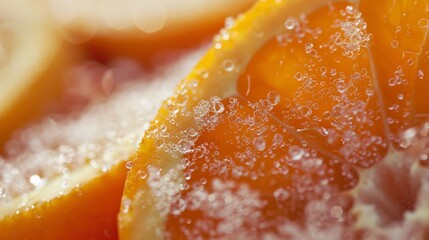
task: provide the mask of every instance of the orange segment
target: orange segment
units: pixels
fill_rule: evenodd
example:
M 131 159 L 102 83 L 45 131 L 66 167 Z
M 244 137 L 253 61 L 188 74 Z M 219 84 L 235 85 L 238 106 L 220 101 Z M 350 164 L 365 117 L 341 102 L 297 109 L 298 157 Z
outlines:
M 429 69 L 429 41 L 425 35 L 426 41 L 419 57 L 418 64 L 419 62 L 419 67 L 417 71 L 417 77 L 414 89 L 413 96 L 413 100 L 412 98 L 415 113 L 415 117 L 417 122 L 421 122 L 423 120 L 427 119 L 429 112 L 429 104 L 427 104 L 427 94 L 426 94 L 429 90 L 429 77 L 425 69 Z
M 60 179 L 53 181 L 40 192 L 34 192 L 27 196 L 21 199 L 15 199 L 15 202 L 2 207 L 0 214 L 1 218 L 0 222 L 2 226 L 0 233 L 1 239 L 87 239 L 117 239 L 116 216 L 119 210 L 121 196 L 126 175 L 126 169 L 124 164 L 119 164 L 106 173 L 101 174 L 90 166 L 81 169 L 73 174 L 67 182 L 71 185 L 78 186 L 69 192 L 63 192 L 62 180 Z M 17 208 L 22 201 L 27 207 L 21 208 Z M 39 201 L 46 198 L 46 202 Z
M 131 159 L 149 121 L 155 114 L 163 99 L 170 95 L 181 76 L 192 67 L 201 53 L 197 51 L 174 64 L 150 77 L 122 85 L 120 90 L 104 102 L 94 102 L 86 107 L 82 112 L 68 117 L 48 116 L 41 122 L 22 130 L 19 135 L 8 142 L 6 154 L 0 157 L 0 227 L 0 239 L 117 239 L 117 218 L 126 174 L 127 160 Z
M 418 127 L 403 129 L 407 123 L 397 116 L 393 122 L 389 111 L 387 95 L 396 93 L 388 88 L 383 89 L 384 78 L 380 80 L 378 69 L 385 67 L 372 48 L 384 42 L 382 31 L 375 33 L 389 6 L 414 4 L 408 1 L 392 1 L 380 6 L 375 15 L 363 14 L 359 10 L 371 12 L 370 6 L 364 1 L 356 5 L 344 2 L 262 0 L 230 26 L 226 26 L 214 40 L 212 48 L 188 76 L 176 89 L 176 94 L 166 100 L 143 138 L 126 182 L 119 221 L 120 236 L 125 239 L 349 239 L 372 238 L 376 239 L 411 238 L 415 227 L 417 239 L 425 239 L 429 225 L 427 204 L 429 171 L 421 162 L 428 158 L 427 149 L 429 126 L 427 122 Z M 404 63 L 393 53 L 384 71 L 389 71 L 390 65 Z M 416 90 L 415 103 L 428 99 Z M 398 105 L 404 113 L 408 108 L 425 109 L 418 106 Z M 407 16 L 409 8 L 405 7 L 394 16 Z M 413 15 L 409 20 L 410 30 L 418 24 Z M 401 86 L 401 91 L 415 91 L 409 85 Z M 409 70 L 410 75 L 418 75 L 417 69 Z M 399 143 L 404 150 L 398 150 L 393 142 Z M 389 57 L 391 52 L 384 50 L 383 55 Z M 417 64 L 425 67 L 424 59 Z M 393 26 L 387 24 L 387 32 Z M 370 29 L 371 22 L 377 23 Z
M 182 158 L 183 174 L 186 181 L 184 189 L 180 194 L 180 200 L 173 202 L 166 224 L 166 239 L 188 239 L 217 237 L 218 238 L 227 237 L 228 233 L 236 232 L 241 239 L 251 235 L 259 236 L 260 232 L 276 231 L 277 226 L 273 223 L 288 219 L 301 219 L 307 202 L 322 194 L 324 187 L 315 184 L 311 186 L 314 182 L 323 182 L 330 183 L 339 189 L 350 189 L 357 184 L 357 173 L 349 166 L 327 156 L 303 142 L 304 140 L 290 134 L 287 128 L 267 115 L 261 107 L 262 101 L 252 104 L 233 97 L 218 102 L 220 109 L 224 108 L 223 112 L 216 115 L 218 121 L 214 129 L 206 125 L 195 143 L 194 150 Z M 225 225 L 224 228 L 231 228 L 222 233 L 206 229 L 201 225 L 214 226 Z M 246 207 L 255 211 L 245 218 L 239 211 L 246 211 Z M 237 227 L 233 221 L 243 221 Z M 209 195 L 208 200 L 200 195 Z M 306 189 L 305 194 L 301 192 L 302 188 Z M 231 214 L 230 220 L 225 214 Z M 267 226 L 258 226 L 264 222 Z M 202 103 L 194 108 L 201 108 Z M 151 185 L 154 179 L 149 179 Z M 217 102 L 212 98 L 210 102 Z
M 59 99 L 63 91 L 61 79 L 64 70 L 79 58 L 79 50 L 64 43 L 58 33 L 44 20 L 41 9 L 28 1 L 1 1 L 0 6 L 0 93 L 1 98 L 0 109 L 0 149 L 3 149 L 3 144 L 11 135 L 13 131 L 37 117 L 49 111 L 49 104 Z
M 366 32 L 366 24 L 360 13 L 352 6 L 342 3 L 324 7 L 303 19 L 290 18 L 285 22 L 286 28 L 291 30 L 279 35 L 259 49 L 239 79 L 237 88 L 240 95 L 252 101 L 263 98 L 272 92 L 280 94 L 279 105 L 273 113 L 280 121 L 293 127 L 300 135 L 317 142 L 349 162 L 361 166 L 369 166 L 378 161 L 385 155 L 387 148 L 377 93 L 373 91 L 371 67 L 367 45 L 371 37 Z
M 426 1 L 395 1 L 387 0 L 379 1 L 377 7 L 373 7 L 373 1 L 363 0 L 359 4 L 359 8 L 367 22 L 368 32 L 372 34 L 371 51 L 376 88 L 383 97 L 383 104 L 392 138 L 397 132 L 413 125 L 416 121 L 415 108 L 421 108 L 420 104 L 413 106 L 414 96 L 419 94 L 420 90 L 418 81 L 424 73 L 425 69 L 419 67 L 420 61 L 425 59 L 424 45 L 427 40 L 428 24 L 429 14 Z M 422 107 L 427 104 L 421 104 Z
M 235 24 L 232 28 L 228 28 L 216 38 L 213 46 L 206 55 L 182 83 L 177 87 L 175 96 L 165 102 L 153 122 L 153 130 L 146 133 L 138 152 L 137 158 L 128 177 L 124 193 L 122 211 L 120 215 L 120 235 L 125 239 L 139 239 L 143 238 L 158 239 L 163 238 L 164 223 L 167 219 L 165 210 L 174 202 L 174 196 L 180 191 L 180 187 L 184 180 L 180 162 L 190 146 L 186 144 L 190 142 L 191 148 L 194 144 L 189 132 L 199 129 L 193 118 L 194 107 L 198 105 L 202 99 L 209 100 L 213 95 L 222 98 L 236 94 L 236 80 L 240 73 L 242 66 L 246 66 L 257 49 L 283 29 L 283 24 L 289 15 L 298 18 L 298 14 L 311 12 L 329 1 L 318 1 L 309 6 L 305 6 L 299 1 L 290 1 L 282 3 L 271 1 L 257 3 L 244 17 L 237 19 Z M 152 188 L 147 180 L 152 178 L 168 184 L 168 180 L 172 180 L 169 192 L 163 192 L 163 185 Z M 154 174 L 151 178 L 148 173 L 149 169 L 154 169 Z M 265 15 L 266 11 L 271 14 Z

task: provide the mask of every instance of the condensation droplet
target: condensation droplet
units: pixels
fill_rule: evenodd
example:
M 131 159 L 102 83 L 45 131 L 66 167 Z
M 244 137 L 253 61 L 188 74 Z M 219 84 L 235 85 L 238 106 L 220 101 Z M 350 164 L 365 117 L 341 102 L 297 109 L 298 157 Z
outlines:
M 138 173 L 138 177 L 139 175 L 140 179 L 146 179 L 147 175 L 147 172 L 145 171 L 139 170 Z
M 424 77 L 424 71 L 420 69 L 419 71 L 418 69 L 418 74 L 417 75 L 418 79 L 422 80 Z
M 273 138 L 273 144 L 278 146 L 282 146 L 284 142 L 284 139 L 282 135 L 278 133 L 276 133 Z
M 263 137 L 261 136 L 254 138 L 253 142 L 253 146 L 254 146 L 256 150 L 261 151 L 265 150 L 266 146 L 266 143 Z
M 288 199 L 290 195 L 289 191 L 287 191 L 287 190 L 283 188 L 280 188 L 276 190 L 273 194 L 273 195 L 278 202 L 283 202 Z
M 181 153 L 186 154 L 191 152 L 194 150 L 192 150 L 194 146 L 194 142 L 190 141 L 186 139 L 181 139 L 178 143 L 178 149 Z
M 305 153 L 304 149 L 298 146 L 294 145 L 290 146 L 288 151 L 289 155 L 292 159 L 292 160 L 296 161 L 302 159 Z
M 296 79 L 297 81 L 301 81 L 303 77 L 302 73 L 298 72 L 296 74 L 295 72 L 294 79 Z
M 126 166 L 127 169 L 131 169 L 133 166 L 133 161 L 127 161 L 125 166 Z
M 212 110 L 213 112 L 218 114 L 223 112 L 224 110 L 224 106 L 222 102 L 221 104 L 221 99 L 218 97 L 212 97 L 210 100 L 210 101 L 212 104 Z
M 399 42 L 396 40 L 392 40 L 391 43 L 391 47 L 393 48 L 397 48 L 399 46 Z
M 235 68 L 235 64 L 233 60 L 224 60 L 223 62 L 223 66 L 224 70 L 228 72 L 232 72 Z
M 292 17 L 290 17 L 285 21 L 285 24 L 284 25 L 286 29 L 291 30 L 295 28 L 298 24 L 296 19 Z
M 312 111 L 310 107 L 303 105 L 305 106 L 301 106 L 300 105 L 299 110 L 301 116 L 306 118 L 310 116 L 312 113 Z
M 338 79 L 335 84 L 337 89 L 339 93 L 344 93 L 346 92 L 348 87 L 347 86 L 347 85 L 343 79 Z
M 280 101 L 280 95 L 275 92 L 272 91 L 267 94 L 267 98 L 270 104 L 274 106 L 275 105 L 277 105 Z

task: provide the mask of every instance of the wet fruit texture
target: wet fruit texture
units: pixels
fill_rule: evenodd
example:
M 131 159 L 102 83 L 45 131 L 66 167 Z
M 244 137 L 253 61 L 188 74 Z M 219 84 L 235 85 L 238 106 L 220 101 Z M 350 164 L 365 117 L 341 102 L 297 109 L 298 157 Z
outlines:
M 394 134 L 403 129 L 412 126 L 418 121 L 423 121 L 427 119 L 427 106 L 424 95 L 427 90 L 427 65 L 428 57 L 427 46 L 428 23 L 429 15 L 427 2 L 423 1 L 389 1 L 385 0 L 380 2 L 380 7 L 373 8 L 371 1 L 362 1 L 360 4 L 360 9 L 367 23 L 368 30 L 373 35 L 371 43 L 369 47 L 373 57 L 374 68 L 373 71 L 374 77 L 377 84 L 376 88 L 380 91 L 385 110 L 385 120 L 388 124 L 390 133 Z M 392 135 L 389 140 L 394 140 Z
M 387 146 L 385 139 L 378 96 L 373 87 L 369 51 L 367 47 L 370 37 L 366 29 L 366 23 L 362 17 L 361 13 L 352 6 L 344 3 L 322 8 L 308 17 L 301 20 L 290 18 L 285 22 L 285 28 L 291 30 L 266 43 L 256 54 L 238 81 L 238 91 L 240 95 L 252 101 L 260 99 L 271 91 L 279 93 L 279 108 L 273 112 L 273 116 L 283 123 L 292 127 L 301 136 L 314 139 L 319 145 L 353 164 L 361 166 L 368 166 L 380 160 L 386 152 Z
M 358 175 L 346 164 L 342 163 L 340 159 L 313 147 L 303 139 L 290 133 L 289 129 L 270 116 L 268 108 L 274 108 L 280 96 L 270 96 L 254 104 L 233 97 L 217 103 L 211 98 L 208 107 L 213 108 L 218 104 L 223 111 L 219 114 L 215 128 L 203 124 L 201 131 L 205 132 L 196 140 L 194 150 L 182 159 L 184 177 L 186 181 L 182 197 L 186 202 L 179 202 L 166 224 L 171 238 L 178 240 L 181 232 L 183 238 L 206 237 L 222 237 L 236 231 L 240 231 L 240 237 L 245 238 L 258 235 L 262 231 L 275 231 L 277 224 L 291 219 L 296 220 L 301 218 L 306 204 L 311 200 L 323 194 L 329 184 L 335 185 L 336 189 L 348 189 L 356 185 Z M 217 226 L 221 228 L 218 232 L 212 232 L 210 226 Z M 314 182 L 324 182 L 315 186 Z M 186 208 L 180 209 L 184 204 Z
M 184 76 L 192 67 L 201 55 L 201 51 L 192 52 L 174 65 L 160 71 L 156 75 L 137 78 L 140 81 L 128 81 L 121 78 L 123 82 L 118 90 L 105 101 L 93 101 L 80 112 L 70 116 L 50 116 L 38 123 L 21 130 L 17 136 L 8 142 L 5 155 L 0 156 L 0 239 L 118 239 L 117 218 L 126 175 L 130 164 L 125 163 L 132 158 L 136 148 L 148 124 L 165 98 L 172 93 L 180 75 Z M 105 75 L 122 70 L 119 68 L 106 70 Z M 80 78 L 92 73 L 81 70 Z
M 159 239 L 427 239 L 429 226 L 429 209 L 425 201 L 429 174 L 427 169 L 428 149 L 427 97 L 425 91 L 428 87 L 426 69 L 429 59 L 425 56 L 428 27 L 428 4 L 424 1 L 404 1 L 382 0 L 375 5 L 370 1 L 341 2 L 319 1 L 314 4 L 325 4 L 314 11 L 304 8 L 307 14 L 294 15 L 286 10 L 299 9 L 300 4 L 293 1 L 267 1 L 260 2 L 234 24 L 226 26 L 214 40 L 212 48 L 186 80 L 178 87 L 175 95 L 166 101 L 144 137 L 132 169 L 127 179 L 120 222 L 120 233 L 126 239 L 138 239 L 142 237 Z

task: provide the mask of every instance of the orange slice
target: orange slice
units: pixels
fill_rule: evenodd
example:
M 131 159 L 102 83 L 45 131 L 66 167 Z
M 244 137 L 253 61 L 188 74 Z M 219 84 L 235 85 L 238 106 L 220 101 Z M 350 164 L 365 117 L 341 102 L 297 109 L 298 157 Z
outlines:
M 176 89 L 175 95 L 166 100 L 143 138 L 125 185 L 119 224 L 122 239 L 405 239 L 410 238 L 425 239 L 429 226 L 427 205 L 425 201 L 428 171 L 424 166 L 427 159 L 427 123 L 425 117 L 425 67 L 428 60 L 421 53 L 426 49 L 427 17 L 427 3 L 423 1 L 404 1 L 382 0 L 375 7 L 367 0 L 348 2 L 324 1 L 288 1 L 267 0 L 259 2 L 231 25 L 227 25 L 214 40 L 212 47 L 188 76 Z M 405 53 L 409 50 L 419 52 L 413 62 Z M 391 87 L 392 77 L 396 84 Z
M 11 135 L 12 131 L 23 124 L 47 111 L 48 103 L 61 97 L 61 72 L 69 64 L 76 60 L 78 54 L 72 53 L 73 49 L 69 45 L 67 50 L 61 38 L 43 18 L 42 10 L 27 1 L 16 2 L 12 1 L 3 1 L 0 5 L 0 56 L 0 93 L 1 97 L 0 112 L 0 147 Z
M 129 83 L 107 100 L 89 105 L 79 116 L 63 117 L 47 117 L 40 123 L 24 130 L 7 144 L 7 154 L 0 161 L 0 227 L 0 239 L 117 239 L 117 216 L 126 175 L 126 161 L 132 157 L 145 129 L 164 98 L 171 94 L 180 76 L 190 69 L 202 53 L 196 52 L 146 80 Z
M 152 0 L 138 1 L 125 1 L 119 2 L 103 0 L 87 1 L 70 1 L 62 2 L 46 0 L 46 2 L 55 23 L 59 25 L 67 39 L 76 42 L 86 42 L 96 58 L 104 60 L 114 57 L 132 56 L 149 64 L 152 57 L 168 50 L 183 51 L 184 48 L 188 49 L 208 39 L 222 27 L 225 17 L 234 16 L 250 7 L 256 0 L 220 1 L 211 0 L 199 1 L 184 0 L 176 1 L 167 0 L 159 1 Z

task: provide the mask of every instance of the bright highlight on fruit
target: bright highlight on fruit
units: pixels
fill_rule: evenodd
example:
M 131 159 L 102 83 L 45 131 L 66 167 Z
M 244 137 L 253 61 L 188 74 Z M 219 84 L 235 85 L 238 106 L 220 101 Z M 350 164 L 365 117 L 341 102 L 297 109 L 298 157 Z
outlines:
M 428 4 L 424 1 L 404 1 L 382 0 L 375 5 L 367 0 L 349 2 L 323 1 L 265 0 L 257 3 L 254 7 L 234 21 L 229 21 L 214 39 L 212 47 L 185 80 L 180 83 L 172 97 L 166 100 L 144 135 L 126 182 L 119 221 L 120 236 L 124 239 L 392 239 L 427 239 L 429 226 L 429 213 L 425 199 L 427 194 L 428 129 L 425 90 L 428 86 L 425 73 L 428 25 Z

